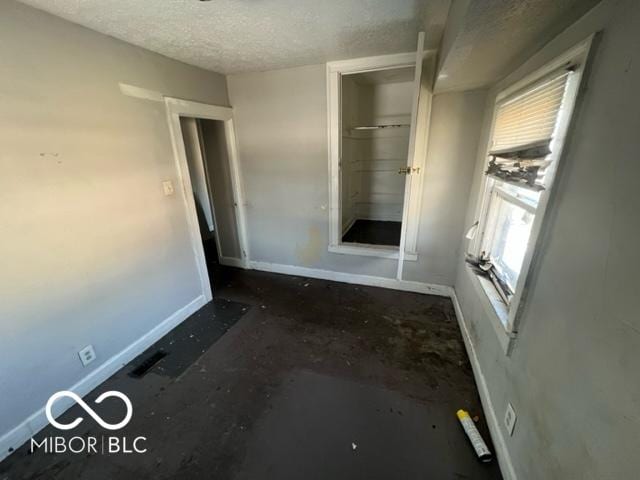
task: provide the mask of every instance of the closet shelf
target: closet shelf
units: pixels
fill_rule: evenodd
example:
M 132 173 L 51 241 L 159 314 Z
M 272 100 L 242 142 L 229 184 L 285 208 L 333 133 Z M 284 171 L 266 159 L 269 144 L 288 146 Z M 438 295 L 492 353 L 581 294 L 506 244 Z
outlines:
M 362 131 L 363 130 L 376 130 L 380 129 L 399 128 L 410 127 L 410 124 L 390 124 L 388 125 L 381 125 L 363 126 L 359 126 L 351 127 L 350 130 Z

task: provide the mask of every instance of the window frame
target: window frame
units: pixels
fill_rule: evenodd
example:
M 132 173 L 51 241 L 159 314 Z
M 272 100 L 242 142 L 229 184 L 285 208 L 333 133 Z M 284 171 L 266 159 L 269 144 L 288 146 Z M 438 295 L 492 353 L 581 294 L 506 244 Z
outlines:
M 486 147 L 484 151 L 483 177 L 475 218 L 477 222 L 476 234 L 469 244 L 468 252 L 476 257 L 480 255 L 486 243 L 486 236 L 491 228 L 490 221 L 490 207 L 492 198 L 500 181 L 484 174 L 488 166 L 498 106 L 521 92 L 534 86 L 568 63 L 576 64 L 575 68 L 568 80 L 562 107 L 559 113 L 554 135 L 551 144 L 550 164 L 547 168 L 544 179 L 545 189 L 541 191 L 537 206 L 533 209 L 534 219 L 525 254 L 513 297 L 508 306 L 499 296 L 491 281 L 478 275 L 468 268 L 470 274 L 491 315 L 491 319 L 505 352 L 509 354 L 517 333 L 522 310 L 524 306 L 532 268 L 540 251 L 541 232 L 545 227 L 545 217 L 553 198 L 556 174 L 564 156 L 564 149 L 571 126 L 576 104 L 583 87 L 582 83 L 590 52 L 595 36 L 593 34 L 558 57 L 498 93 L 494 102 L 490 128 Z

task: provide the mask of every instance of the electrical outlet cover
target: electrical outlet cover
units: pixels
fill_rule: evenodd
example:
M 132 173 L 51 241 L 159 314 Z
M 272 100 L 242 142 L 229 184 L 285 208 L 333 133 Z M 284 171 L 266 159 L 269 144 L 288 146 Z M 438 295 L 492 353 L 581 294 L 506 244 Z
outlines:
M 517 418 L 515 411 L 511 403 L 508 403 L 507 408 L 505 413 L 504 422 L 506 429 L 510 436 L 512 436 Z
M 86 366 L 92 362 L 96 359 L 96 355 L 92 345 L 88 345 L 78 352 L 81 361 L 84 367 L 85 366 Z

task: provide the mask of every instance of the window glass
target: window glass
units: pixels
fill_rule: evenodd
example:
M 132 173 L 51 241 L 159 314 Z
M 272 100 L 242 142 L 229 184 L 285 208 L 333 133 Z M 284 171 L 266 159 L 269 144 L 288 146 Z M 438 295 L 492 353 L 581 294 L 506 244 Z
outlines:
M 495 201 L 496 212 L 494 233 L 491 243 L 489 253 L 493 264 L 502 278 L 510 288 L 512 292 L 514 291 L 526 251 L 534 218 L 534 215 L 523 208 L 508 201 L 496 194 Z
M 535 208 L 538 204 L 542 192 L 520 187 L 510 184 L 503 182 L 497 182 L 496 187 L 507 192 Z

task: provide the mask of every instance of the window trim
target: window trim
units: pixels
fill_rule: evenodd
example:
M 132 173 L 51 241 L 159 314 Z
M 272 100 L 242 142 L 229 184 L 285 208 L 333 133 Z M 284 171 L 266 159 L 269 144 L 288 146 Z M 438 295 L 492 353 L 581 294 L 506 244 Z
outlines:
M 565 143 L 571 128 L 572 120 L 579 94 L 582 90 L 582 82 L 592 45 L 596 34 L 593 34 L 586 39 L 568 50 L 563 54 L 498 93 L 494 102 L 490 129 L 486 147 L 483 172 L 487 169 L 497 113 L 497 107 L 519 92 L 536 84 L 569 62 L 576 63 L 577 67 L 568 81 L 563 106 L 559 113 L 555 136 L 552 141 L 552 161 L 545 174 L 546 189 L 541 192 L 525 255 L 513 298 L 508 306 L 503 302 L 504 309 L 494 302 L 497 291 L 490 282 L 482 282 L 480 278 L 468 268 L 475 285 L 485 304 L 489 301 L 493 324 L 506 354 L 510 353 L 513 341 L 516 337 L 522 310 L 524 306 L 532 268 L 540 251 L 541 232 L 546 226 L 545 218 L 555 184 L 554 180 L 560 163 L 564 159 Z M 496 180 L 483 174 L 483 183 L 480 190 L 480 195 L 475 218 L 479 222 L 475 238 L 470 242 L 468 251 L 475 256 L 480 255 L 487 231 L 491 198 L 495 191 Z

